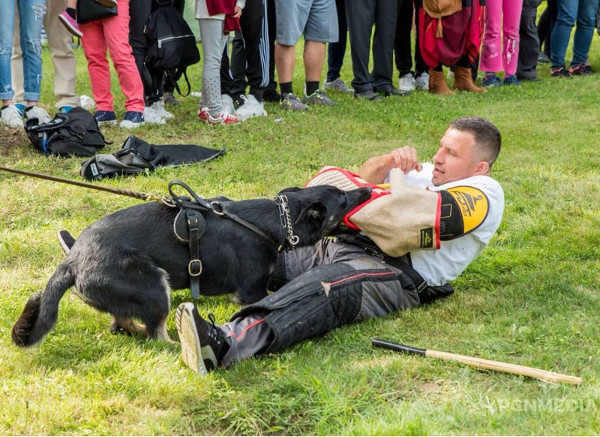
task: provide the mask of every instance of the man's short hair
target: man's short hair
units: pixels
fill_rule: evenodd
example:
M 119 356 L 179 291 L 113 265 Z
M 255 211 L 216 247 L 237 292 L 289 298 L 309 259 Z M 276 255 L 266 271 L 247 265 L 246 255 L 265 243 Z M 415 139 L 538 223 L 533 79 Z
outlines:
M 475 143 L 481 153 L 482 160 L 487 161 L 491 169 L 501 149 L 501 135 L 499 129 L 493 123 L 483 118 L 476 116 L 465 116 L 457 119 L 451 122 L 450 127 L 463 132 L 471 133 L 475 139 Z

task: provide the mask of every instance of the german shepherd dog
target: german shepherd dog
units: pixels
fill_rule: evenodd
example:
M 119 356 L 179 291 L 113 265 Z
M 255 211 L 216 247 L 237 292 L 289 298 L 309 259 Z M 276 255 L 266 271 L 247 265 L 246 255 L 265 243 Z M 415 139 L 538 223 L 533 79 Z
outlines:
M 30 346 L 40 341 L 54 326 L 57 320 L 60 300 L 69 288 L 75 286 L 77 294 L 85 302 L 98 310 L 112 315 L 111 331 L 144 334 L 149 338 L 169 341 L 165 321 L 170 309 L 170 293 L 172 289 L 184 289 L 189 287 L 188 267 L 190 252 L 188 244 L 178 239 L 174 231 L 174 221 L 179 209 L 158 203 L 145 203 L 118 211 L 97 221 L 83 231 L 70 250 L 64 262 L 59 265 L 47 284 L 43 293 L 37 292 L 29 300 L 12 330 L 12 341 L 19 346 Z M 240 304 L 254 303 L 267 295 L 267 283 L 276 261 L 279 249 L 286 246 L 291 234 L 298 246 L 313 245 L 323 237 L 335 232 L 346 214 L 370 198 L 370 189 L 364 187 L 347 192 L 325 185 L 303 189 L 291 188 L 278 193 L 287 197 L 287 212 L 283 213 L 276 200 L 256 199 L 226 202 L 228 211 L 259 229 L 262 235 L 232 220 L 209 211 L 202 212 L 207 227 L 198 244 L 202 269 L 200 277 L 200 293 L 204 295 L 217 295 L 236 291 Z M 284 221 L 289 221 L 289 227 L 281 226 Z M 144 325 L 134 322 L 133 318 L 141 320 Z

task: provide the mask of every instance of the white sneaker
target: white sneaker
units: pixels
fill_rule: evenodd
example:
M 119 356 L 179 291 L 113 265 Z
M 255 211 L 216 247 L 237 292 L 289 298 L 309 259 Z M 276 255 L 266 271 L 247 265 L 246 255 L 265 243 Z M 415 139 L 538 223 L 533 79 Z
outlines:
M 231 124 L 235 124 L 239 121 L 236 115 L 224 112 L 222 112 L 216 117 L 214 117 L 209 113 L 205 121 L 209 124 L 213 125 L 222 124 L 227 125 Z
M 80 98 L 80 103 L 82 108 L 88 110 L 88 111 L 95 107 L 96 105 L 94 99 L 89 96 L 85 95 L 81 95 Z
M 429 74 L 426 72 L 424 72 L 417 76 L 415 80 L 415 87 L 421 90 L 428 91 L 429 87 Z
M 174 115 L 165 109 L 163 100 L 159 100 L 151 105 L 151 106 L 158 115 L 167 120 L 168 120 L 174 117 Z
M 415 89 L 415 79 L 412 73 L 408 73 L 399 78 L 399 84 L 398 88 L 402 91 L 414 91 Z
M 0 122 L 10 127 L 16 128 L 20 128 L 24 127 L 24 124 L 20 110 L 14 105 L 8 105 L 7 107 L 0 110 Z
M 222 109 L 221 114 L 235 115 L 235 109 L 233 100 L 229 95 L 225 94 L 223 94 L 222 96 L 221 94 L 222 105 Z
M 34 118 L 37 118 L 39 124 L 47 123 L 52 119 L 46 110 L 38 106 L 32 106 L 25 109 L 24 114 L 27 120 Z
M 149 124 L 161 124 L 161 125 L 166 123 L 166 120 L 162 117 L 160 115 L 154 108 L 154 104 L 153 106 L 145 107 L 143 115 L 144 115 L 144 120 Z
M 266 116 L 267 112 L 265 111 L 263 102 L 259 102 L 252 94 L 247 95 L 249 96 L 242 95 L 241 98 L 244 102 L 237 110 L 235 114 L 240 122 L 248 118 L 259 116 Z

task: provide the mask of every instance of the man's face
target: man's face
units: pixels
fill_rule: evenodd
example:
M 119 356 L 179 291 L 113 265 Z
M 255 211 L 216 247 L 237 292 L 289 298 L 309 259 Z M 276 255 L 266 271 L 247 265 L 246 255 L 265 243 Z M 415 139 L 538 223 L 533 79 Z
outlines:
M 460 131 L 450 127 L 441 139 L 439 149 L 433 158 L 434 168 L 432 180 L 433 184 L 437 186 L 463 179 L 480 174 L 486 174 L 488 167 L 483 163 L 485 168 L 482 168 L 482 162 L 479 158 L 475 146 L 475 141 L 474 137 L 471 133 Z

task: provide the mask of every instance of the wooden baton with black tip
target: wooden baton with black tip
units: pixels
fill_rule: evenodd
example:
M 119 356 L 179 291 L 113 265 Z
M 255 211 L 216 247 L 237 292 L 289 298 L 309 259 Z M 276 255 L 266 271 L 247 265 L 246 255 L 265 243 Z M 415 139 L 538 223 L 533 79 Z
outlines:
M 568 383 L 578 385 L 582 383 L 582 379 L 578 377 L 557 373 L 531 367 L 502 362 L 473 357 L 438 351 L 418 348 L 380 339 L 372 339 L 373 346 L 385 348 L 400 352 L 414 354 L 467 364 L 475 367 L 526 376 L 550 382 L 557 382 Z

